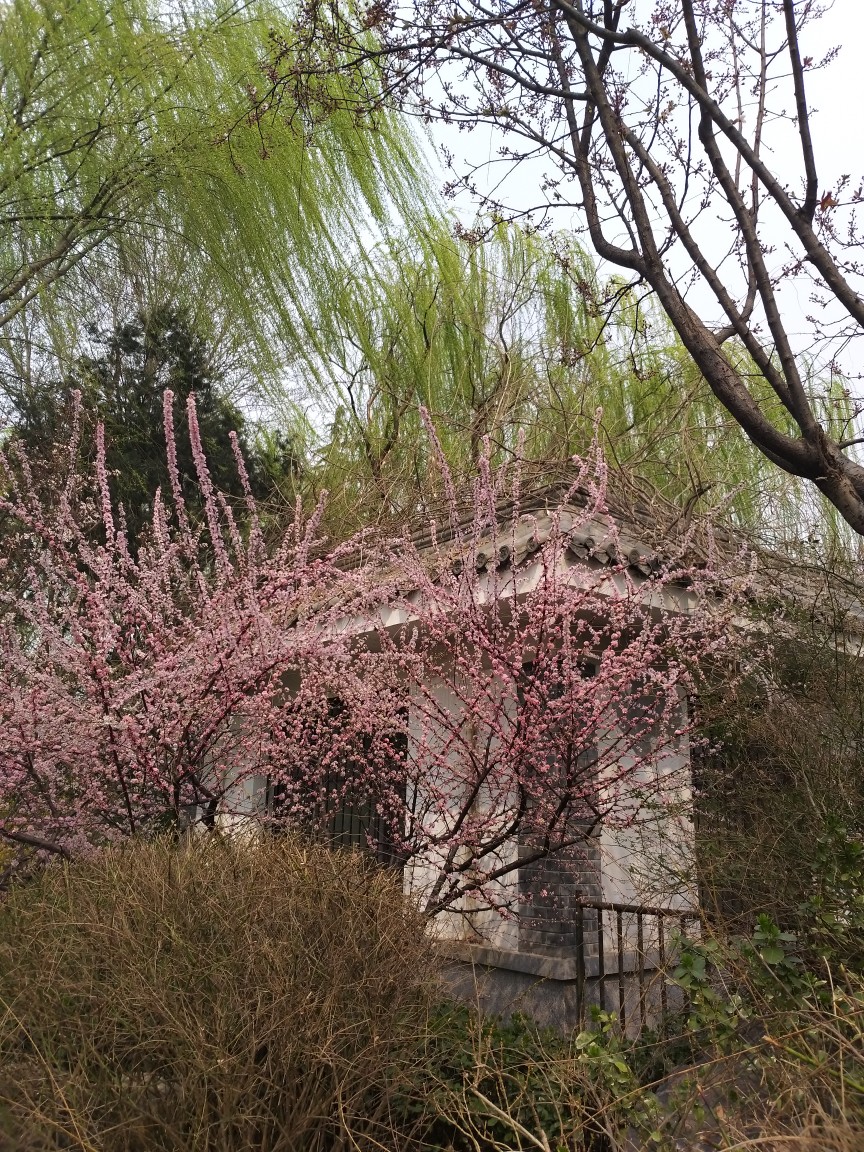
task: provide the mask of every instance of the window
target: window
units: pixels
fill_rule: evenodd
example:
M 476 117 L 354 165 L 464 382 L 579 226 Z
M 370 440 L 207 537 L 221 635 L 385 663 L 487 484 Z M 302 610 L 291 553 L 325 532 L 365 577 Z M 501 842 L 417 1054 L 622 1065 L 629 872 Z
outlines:
M 397 826 L 403 813 L 393 814 L 383 812 L 383 798 L 370 795 L 368 788 L 352 787 L 352 779 L 361 775 L 352 769 L 353 757 L 340 767 L 328 768 L 317 783 L 315 803 L 309 806 L 299 825 L 316 838 L 341 848 L 357 848 L 369 852 L 381 864 L 401 868 L 403 862 L 399 847 L 401 828 Z M 285 816 L 284 807 L 287 789 L 285 783 L 275 783 L 270 780 L 267 792 L 267 810 L 277 820 Z M 407 737 L 404 731 L 397 730 L 389 734 L 387 743 L 396 766 L 402 765 L 401 778 L 405 780 L 404 766 L 407 756 Z M 345 708 L 337 697 L 330 700 L 330 716 L 335 728 Z M 358 758 L 371 751 L 372 738 L 367 736 L 363 739 Z

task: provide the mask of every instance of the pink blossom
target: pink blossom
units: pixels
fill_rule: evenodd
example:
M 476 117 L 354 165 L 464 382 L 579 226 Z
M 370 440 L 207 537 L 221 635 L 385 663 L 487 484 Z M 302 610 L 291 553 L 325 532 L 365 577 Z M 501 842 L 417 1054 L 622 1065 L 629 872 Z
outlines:
M 733 642 L 729 619 L 735 601 L 702 594 L 726 578 L 718 568 L 695 571 L 670 554 L 652 577 L 636 574 L 627 561 L 581 559 L 571 546 L 576 538 L 605 524 L 605 556 L 619 555 L 618 529 L 605 510 L 607 476 L 599 449 L 574 466 L 573 486 L 547 507 L 528 506 L 519 468 L 493 473 L 486 455 L 467 500 L 445 470 L 447 517 L 418 534 L 374 540 L 367 533 L 329 549 L 319 536 L 323 503 L 307 518 L 300 508 L 280 541 L 265 549 L 248 483 L 244 480 L 250 532 L 241 532 L 226 501 L 213 489 L 190 402 L 189 427 L 204 504 L 205 533 L 188 518 L 177 472 L 170 392 L 164 406 L 171 504 L 155 493 L 152 529 L 133 554 L 113 516 L 101 428 L 94 472 L 106 538 L 100 545 L 86 533 L 73 461 L 57 511 L 36 491 L 23 461 L 23 490 L 0 478 L 0 509 L 16 529 L 3 537 L 30 557 L 25 587 L 0 589 L 0 730 L 0 836 L 24 857 L 71 856 L 117 840 L 193 823 L 208 829 L 285 820 L 313 831 L 333 830 L 334 811 L 342 805 L 363 817 L 370 842 L 386 833 L 387 852 L 409 871 L 430 915 L 472 902 L 507 912 L 507 879 L 530 862 L 576 851 L 598 825 L 627 827 L 647 806 L 670 804 L 682 782 L 670 768 L 692 725 L 683 703 L 697 686 L 701 661 L 720 657 Z M 689 611 L 657 610 L 672 604 L 685 576 L 691 585 Z

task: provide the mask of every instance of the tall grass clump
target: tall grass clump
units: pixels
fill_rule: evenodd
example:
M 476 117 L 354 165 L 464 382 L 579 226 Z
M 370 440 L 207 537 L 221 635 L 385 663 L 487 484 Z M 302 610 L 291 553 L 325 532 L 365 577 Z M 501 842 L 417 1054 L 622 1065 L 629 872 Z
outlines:
M 12 888 L 0 910 L 0 1147 L 22 1149 L 68 1148 L 120 1152 L 139 1150 L 351 1150 L 393 1146 L 393 1103 L 418 1076 L 428 1010 L 438 995 L 434 961 L 419 918 L 390 874 L 371 866 L 360 853 L 335 852 L 288 838 L 248 844 L 210 838 L 190 843 L 133 843 L 77 863 L 47 868 L 37 880 Z M 403 1107 L 400 1140 L 409 1140 Z

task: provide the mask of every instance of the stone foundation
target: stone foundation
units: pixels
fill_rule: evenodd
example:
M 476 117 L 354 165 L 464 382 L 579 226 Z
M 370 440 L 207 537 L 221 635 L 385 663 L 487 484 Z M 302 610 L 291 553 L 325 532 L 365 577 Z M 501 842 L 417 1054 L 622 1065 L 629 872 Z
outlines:
M 444 977 L 450 992 L 456 999 L 477 1003 L 484 1013 L 507 1019 L 515 1013 L 525 1014 L 540 1024 L 563 1032 L 592 1027 L 591 1005 L 601 1006 L 601 985 L 596 945 L 592 954 L 585 957 L 584 981 L 580 976 L 576 955 L 554 955 L 505 950 L 458 942 L 441 941 L 440 948 L 445 958 Z M 680 1010 L 684 1002 L 682 990 L 667 983 L 665 973 L 659 969 L 657 955 L 649 949 L 640 965 L 636 952 L 625 953 L 620 979 L 616 957 L 607 956 L 602 991 L 603 1005 L 608 1012 L 620 1013 L 623 992 L 625 1031 L 628 1036 L 637 1037 L 642 1027 L 658 1028 L 664 1011 Z

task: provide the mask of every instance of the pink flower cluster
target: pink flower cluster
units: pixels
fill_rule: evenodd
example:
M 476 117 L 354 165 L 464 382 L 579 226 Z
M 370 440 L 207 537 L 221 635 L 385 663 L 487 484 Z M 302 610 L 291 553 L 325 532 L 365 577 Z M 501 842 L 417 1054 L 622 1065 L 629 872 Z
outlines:
M 575 469 L 573 487 L 551 508 L 525 513 L 518 466 L 493 474 L 485 457 L 472 491 L 460 499 L 438 452 L 450 498 L 442 522 L 426 525 L 426 544 L 410 533 L 329 547 L 319 538 L 322 507 L 295 520 L 276 545 L 266 545 L 239 453 L 238 466 L 248 494 L 241 518 L 212 484 L 197 431 L 194 401 L 187 412 L 204 512 L 197 524 L 185 504 L 177 470 L 170 392 L 165 395 L 165 429 L 171 496 L 155 492 L 151 530 L 133 551 L 124 535 L 122 510 L 113 507 L 101 430 L 94 476 L 104 543 L 82 527 L 76 420 L 62 496 L 53 503 L 36 492 L 23 455 L 15 468 L 0 455 L 0 511 L 5 521 L 2 549 L 27 558 L 22 576 L 0 588 L 0 835 L 20 867 L 28 857 L 73 856 L 114 840 L 197 824 L 213 829 L 288 821 L 317 832 L 334 829 L 335 812 L 354 813 L 369 843 L 386 835 L 390 856 L 423 876 L 424 903 L 431 914 L 454 907 L 467 896 L 490 907 L 502 903 L 506 880 L 519 865 L 570 850 L 602 823 L 624 826 L 679 794 L 690 721 L 687 709 L 703 661 L 717 659 L 731 644 L 734 597 L 704 594 L 721 579 L 715 570 L 685 571 L 671 560 L 647 578 L 620 561 L 602 566 L 567 549 L 578 530 L 603 522 L 611 539 L 617 530 L 605 512 L 605 471 L 598 451 Z M 519 554 L 527 530 L 532 546 Z

